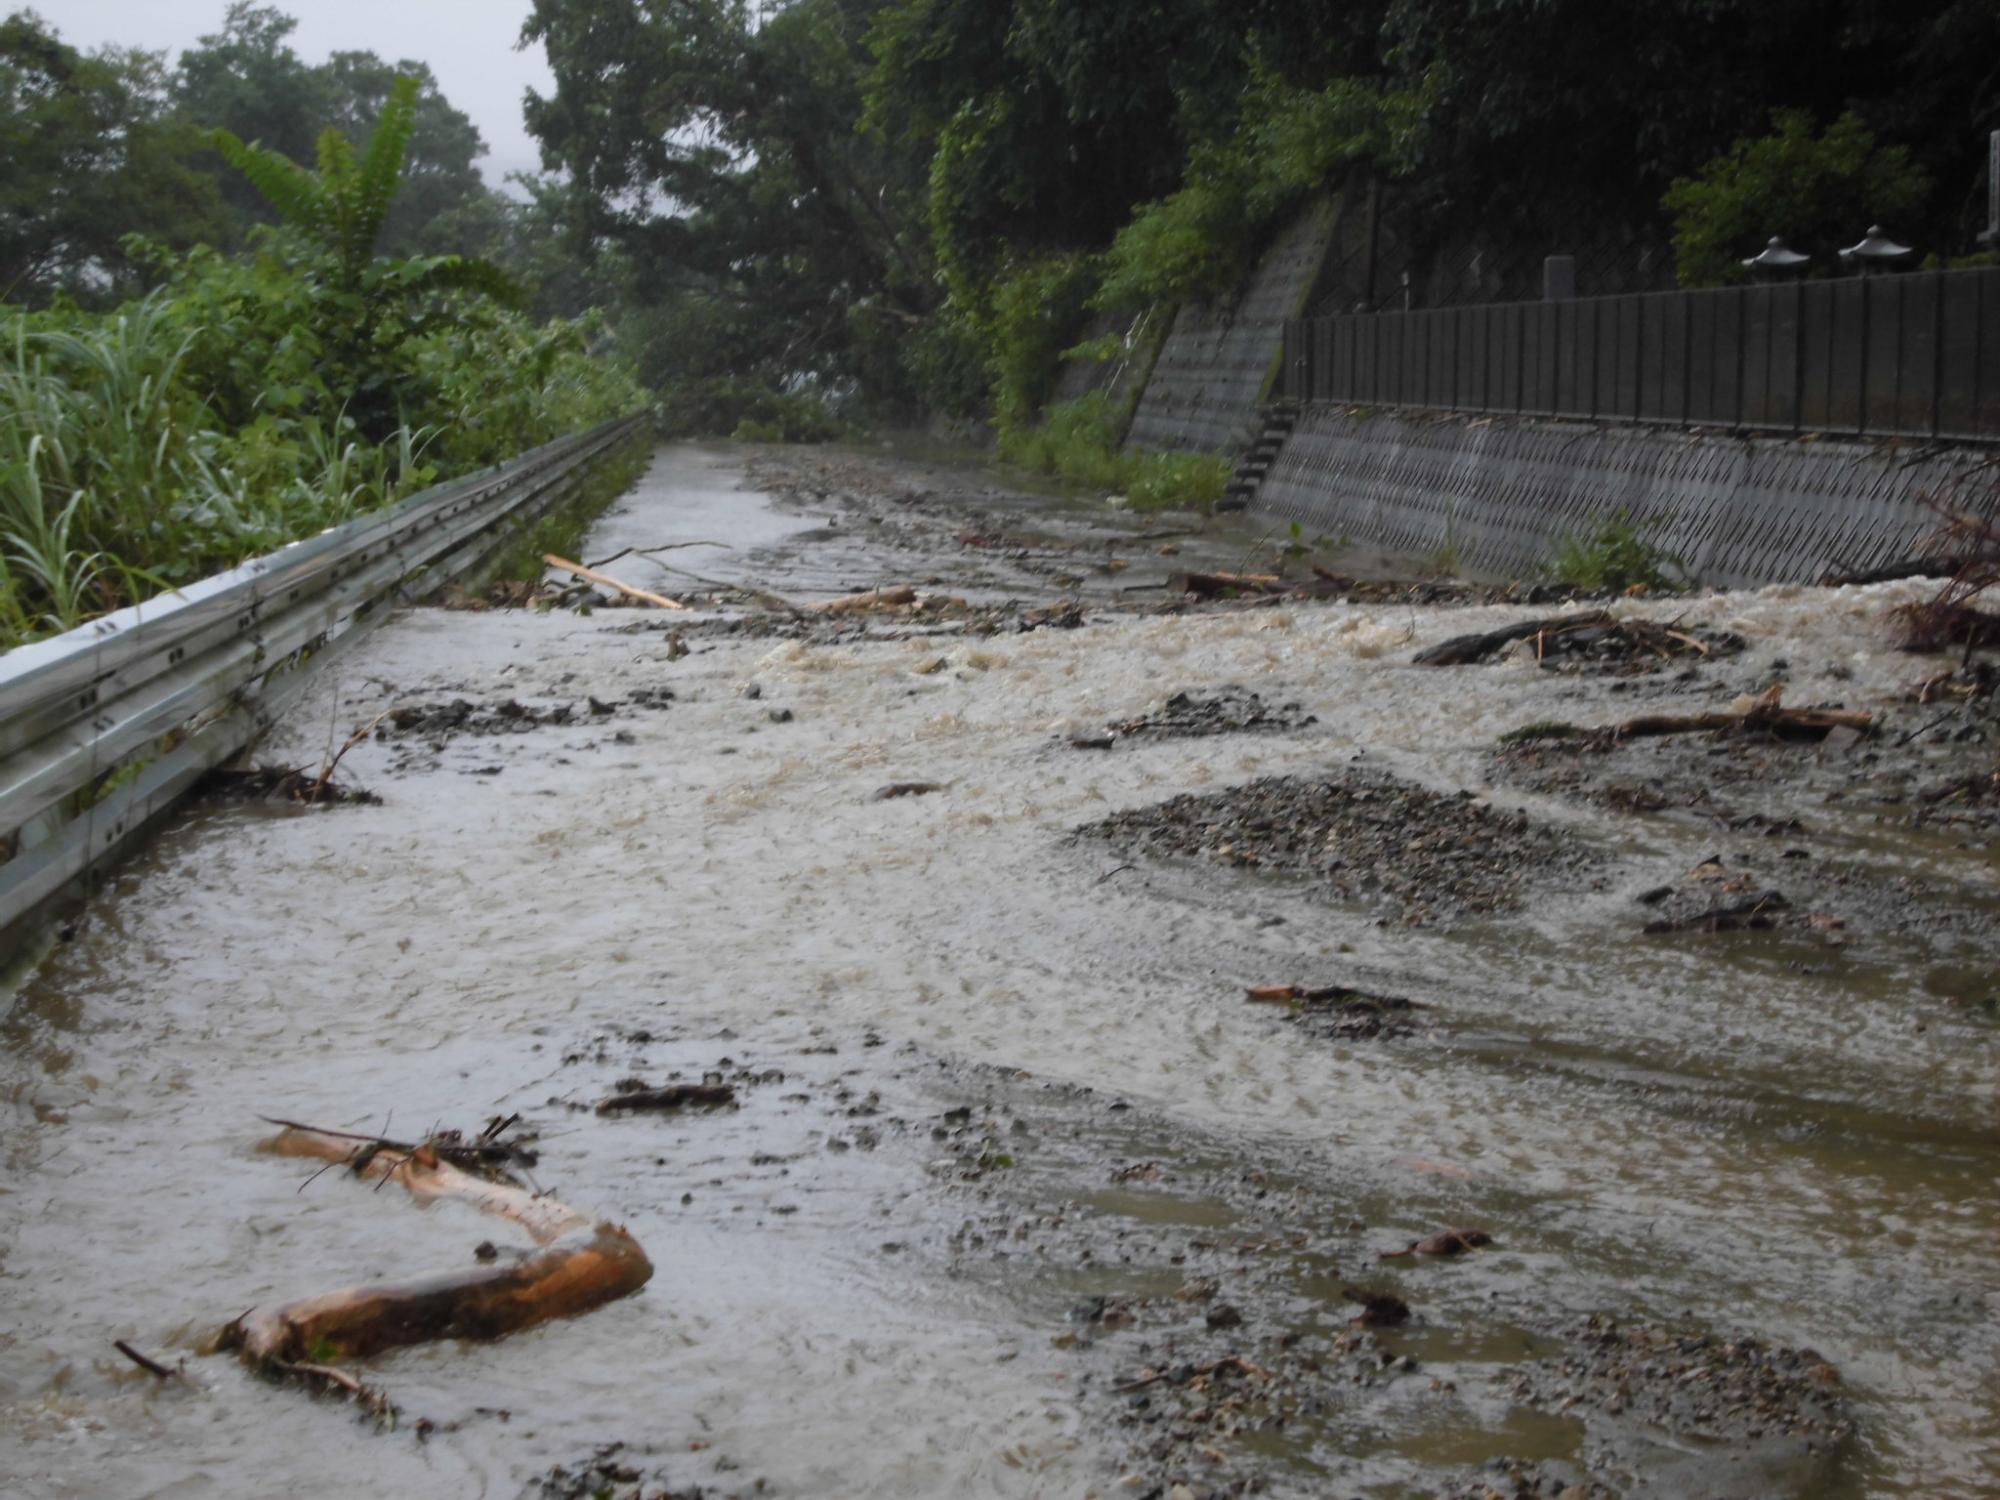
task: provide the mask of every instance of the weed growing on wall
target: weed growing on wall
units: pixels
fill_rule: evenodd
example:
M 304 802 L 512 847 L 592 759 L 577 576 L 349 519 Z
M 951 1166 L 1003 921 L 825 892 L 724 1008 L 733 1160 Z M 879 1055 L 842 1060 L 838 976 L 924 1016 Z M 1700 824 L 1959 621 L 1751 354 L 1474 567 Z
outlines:
M 1559 534 L 1544 570 L 1552 577 L 1589 593 L 1618 592 L 1639 589 L 1650 592 L 1679 592 L 1691 584 L 1683 561 L 1650 542 L 1643 532 L 1649 523 L 1634 519 L 1629 511 L 1621 510 L 1589 530 Z

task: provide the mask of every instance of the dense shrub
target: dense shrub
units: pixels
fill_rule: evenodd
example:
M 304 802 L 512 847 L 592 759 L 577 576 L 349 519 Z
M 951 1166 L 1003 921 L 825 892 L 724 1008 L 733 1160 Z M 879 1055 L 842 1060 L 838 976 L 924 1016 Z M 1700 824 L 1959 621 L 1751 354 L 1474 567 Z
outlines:
M 1902 147 L 1881 146 L 1856 115 L 1845 113 L 1819 134 L 1805 111 L 1783 110 L 1773 113 L 1771 134 L 1737 141 L 1728 154 L 1712 159 L 1698 175 L 1677 179 L 1662 200 L 1674 217 L 1678 278 L 1683 286 L 1714 286 L 1744 281 L 1748 274 L 1740 261 L 1762 249 L 1772 235 L 1781 236 L 1793 249 L 1815 256 L 1818 275 L 1842 274 L 1836 249 L 1857 239 L 1870 223 L 1891 227 L 1920 210 L 1932 191 L 1929 180 Z
M 1229 458 L 1213 454 L 1147 453 L 1121 448 L 1110 399 L 1102 392 L 1050 407 L 1041 426 L 1003 428 L 1000 437 L 1001 457 L 1021 467 L 1060 478 L 1083 488 L 1123 495 L 1136 509 L 1211 509 L 1223 495 L 1231 469 Z

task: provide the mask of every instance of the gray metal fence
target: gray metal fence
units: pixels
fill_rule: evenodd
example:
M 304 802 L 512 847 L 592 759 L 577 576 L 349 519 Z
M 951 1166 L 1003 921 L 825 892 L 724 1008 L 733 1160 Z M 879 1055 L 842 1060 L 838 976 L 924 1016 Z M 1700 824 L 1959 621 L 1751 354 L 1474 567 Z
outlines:
M 643 418 L 633 417 L 545 445 L 509 463 L 452 481 L 217 576 L 0 656 L 0 966 L 52 900 L 123 850 L 209 770 L 241 752 L 290 704 L 309 677 L 301 665 L 325 663 L 382 616 L 394 599 L 418 596 L 479 565 L 507 540 L 496 523 L 538 514 L 566 495 L 592 462 L 636 433 Z
M 1286 324 L 1282 390 L 1291 399 L 1754 430 L 2000 441 L 2000 268 L 1767 285 L 1298 319 Z

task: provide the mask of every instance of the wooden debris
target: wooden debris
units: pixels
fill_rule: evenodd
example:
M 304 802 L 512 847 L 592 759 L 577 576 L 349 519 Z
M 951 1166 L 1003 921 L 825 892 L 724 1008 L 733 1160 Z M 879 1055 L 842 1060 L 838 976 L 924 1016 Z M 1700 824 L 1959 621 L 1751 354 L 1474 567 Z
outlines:
M 647 1111 L 668 1111 L 691 1107 L 709 1108 L 734 1106 L 737 1101 L 734 1087 L 726 1084 L 690 1084 L 682 1083 L 651 1089 L 645 1088 L 633 1089 L 607 1097 L 595 1107 L 598 1114 L 608 1114 Z
M 1538 636 L 1612 624 L 1612 616 L 1602 610 L 1520 622 L 1491 631 L 1454 637 L 1418 653 L 1411 659 L 1415 665 L 1462 665 L 1480 661 L 1518 640 Z
M 1612 727 L 1609 732 L 1614 739 L 1732 730 L 1763 730 L 1779 737 L 1822 739 L 1833 729 L 1846 728 L 1865 733 L 1873 727 L 1873 714 L 1866 710 L 1785 708 L 1781 703 L 1782 685 L 1774 685 L 1742 709 L 1681 716 L 1655 715 L 1635 717 Z
M 1113 1388 L 1115 1394 L 1128 1394 L 1163 1382 L 1183 1386 L 1211 1380 L 1216 1375 L 1233 1372 L 1248 1378 L 1269 1381 L 1272 1377 L 1269 1371 L 1240 1356 L 1231 1355 L 1200 1365 L 1186 1365 L 1167 1370 L 1150 1372 Z
M 913 606 L 917 601 L 917 590 L 909 584 L 889 587 L 836 597 L 806 606 L 807 612 L 825 614 L 863 613 L 875 610 Z
M 396 1347 L 448 1338 L 494 1340 L 553 1319 L 575 1316 L 636 1291 L 650 1279 L 653 1267 L 638 1244 L 624 1228 L 603 1222 L 588 1241 L 547 1247 L 510 1265 L 485 1267 L 404 1284 L 368 1286 L 337 1291 L 244 1316 L 226 1347 L 237 1347 L 247 1363 L 295 1366 L 328 1358 L 362 1358 Z
M 905 797 L 929 795 L 947 790 L 945 784 L 925 781 L 894 782 L 877 789 L 872 795 L 872 800 L 891 800 Z
M 160 1380 L 185 1379 L 185 1372 L 164 1365 L 144 1354 L 127 1341 L 115 1339 L 114 1347 L 131 1362 Z
M 1411 1309 L 1404 1300 L 1393 1294 L 1349 1287 L 1343 1289 L 1343 1298 L 1361 1305 L 1362 1311 L 1349 1322 L 1365 1327 L 1393 1327 L 1406 1324 L 1411 1316 Z
M 1492 1238 L 1488 1233 L 1477 1229 L 1451 1229 L 1411 1242 L 1402 1249 L 1378 1253 L 1378 1260 L 1390 1260 L 1404 1258 L 1419 1254 L 1450 1258 L 1470 1250 L 1491 1246 Z
M 1660 919 L 1646 924 L 1641 932 L 1650 935 L 1690 932 L 1717 933 L 1744 930 L 1768 930 L 1776 925 L 1771 913 L 1788 909 L 1789 904 L 1781 893 L 1769 891 L 1753 894 L 1738 902 L 1719 905 L 1687 917 Z
M 1174 574 L 1169 582 L 1169 591 L 1214 598 L 1235 594 L 1285 594 L 1295 587 L 1276 575 L 1251 574 L 1230 572 L 1188 572 Z
M 626 584 L 606 574 L 552 554 L 545 554 L 544 560 L 547 565 L 641 602 L 669 610 L 683 610 L 689 607 L 679 601 Z
M 1246 1002 L 1313 1005 L 1380 1010 L 1415 1010 L 1428 1008 L 1421 1003 L 1397 997 L 1375 995 L 1338 985 L 1312 987 L 1287 984 L 1247 987 L 1245 993 Z
M 506 1182 L 494 1182 L 464 1172 L 426 1144 L 407 1148 L 375 1138 L 290 1124 L 263 1146 L 268 1152 L 344 1165 L 356 1176 L 400 1183 L 421 1202 L 454 1197 L 522 1225 L 541 1249 L 505 1267 L 492 1266 L 409 1283 L 355 1287 L 245 1314 L 221 1330 L 214 1347 L 236 1349 L 248 1364 L 342 1389 L 379 1414 L 394 1414 L 385 1397 L 325 1361 L 331 1357 L 363 1357 L 386 1349 L 443 1338 L 496 1339 L 552 1319 L 577 1315 L 638 1290 L 651 1277 L 652 1265 L 628 1231 L 607 1222 L 595 1223 L 564 1204 Z M 593 1229 L 587 1242 L 578 1233 Z

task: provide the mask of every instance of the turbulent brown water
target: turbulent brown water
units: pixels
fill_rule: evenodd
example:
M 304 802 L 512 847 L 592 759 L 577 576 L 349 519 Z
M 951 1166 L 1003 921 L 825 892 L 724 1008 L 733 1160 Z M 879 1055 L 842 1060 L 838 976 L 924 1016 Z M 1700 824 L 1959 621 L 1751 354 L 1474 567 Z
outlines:
M 1805 823 L 1776 841 L 1727 820 L 1631 816 L 1500 776 L 1495 739 L 1536 719 L 1601 723 L 1688 692 L 1709 708 L 1781 671 L 1794 703 L 1836 699 L 1922 723 L 1903 689 L 1936 668 L 1889 649 L 1894 586 L 1719 596 L 1695 608 L 1749 647 L 1685 690 L 1502 666 L 1419 669 L 1412 651 L 1524 612 L 1328 603 L 1181 615 L 1096 612 L 1084 627 L 966 637 L 950 625 L 875 621 L 866 640 L 818 644 L 638 613 L 406 612 L 338 667 L 263 754 L 309 764 L 385 709 L 466 701 L 577 709 L 529 730 L 370 739 L 341 768 L 384 805 L 295 812 L 212 804 L 189 812 L 122 875 L 4 1015 L 0 1189 L 0 1491 L 27 1496 L 519 1495 L 608 1445 L 676 1492 L 913 1495 L 1198 1494 L 1253 1478 L 1272 1494 L 1455 1494 L 1496 1457 L 1586 1465 L 1599 1429 L 1510 1398 L 1491 1376 L 1559 1345 L 1549 1330 L 1598 1311 L 1811 1350 L 1836 1368 L 1855 1435 L 1777 1471 L 1776 1492 L 1977 1496 L 2000 1487 L 1993 1254 L 2000 1243 L 1992 849 L 1951 832 L 1915 834 L 1837 789 L 1841 767 L 1815 751 L 1784 789 L 1732 789 L 1731 808 Z M 542 1185 L 631 1226 L 658 1269 L 631 1302 L 493 1345 L 428 1346 L 368 1364 L 408 1415 L 396 1433 L 190 1350 L 205 1332 L 253 1304 L 459 1266 L 501 1227 L 255 1154 L 262 1113 L 402 1136 L 519 1111 L 540 1134 Z M 1198 556 L 1226 567 L 1246 538 L 1190 538 L 1179 560 L 1106 539 L 1055 500 L 991 500 L 1047 547 L 968 545 L 911 506 L 779 501 L 745 488 L 733 454 L 672 447 L 591 539 L 590 554 L 712 540 L 611 565 L 648 589 L 743 579 L 798 599 L 927 578 L 976 601 L 1057 598 L 1048 557 L 1070 548 L 1087 610 Z M 1524 865 L 1509 909 L 1412 924 L 1401 906 L 1212 858 L 1156 860 L 1073 831 L 1187 793 L 1355 768 L 1531 816 L 1593 855 L 1573 868 Z M 1143 1451 L 1111 1386 L 1158 1367 L 1166 1326 L 1147 1303 L 1128 1332 L 1088 1299 L 1162 1297 L 1214 1258 L 1224 1301 L 1248 1254 L 1213 1250 L 1229 1237 L 1286 1247 L 1242 1281 L 1240 1349 L 1260 1363 L 1346 1326 L 1343 1281 L 1394 1282 L 1420 1315 L 1381 1347 L 1413 1365 L 1269 1433 L 1219 1439 L 1198 1480 Z M 1634 897 L 1716 856 L 1779 871 L 1790 843 L 1947 896 L 1954 920 L 1659 940 Z M 1607 1493 L 1772 1493 L 1665 1425 L 1613 1434 L 1632 1451 L 1587 1476 Z M 1158 713 L 1173 694 L 1236 685 L 1302 712 L 1278 728 L 1072 749 L 1070 735 Z M 1424 1027 L 1401 1039 L 1317 1034 L 1242 990 L 1297 981 L 1419 999 Z M 713 1070 L 757 1076 L 736 1113 L 613 1120 L 583 1110 L 620 1080 Z M 1462 1223 L 1491 1231 L 1494 1245 L 1447 1267 L 1377 1262 L 1380 1250 Z M 160 1384 L 111 1350 L 116 1337 L 186 1362 L 191 1380 Z

